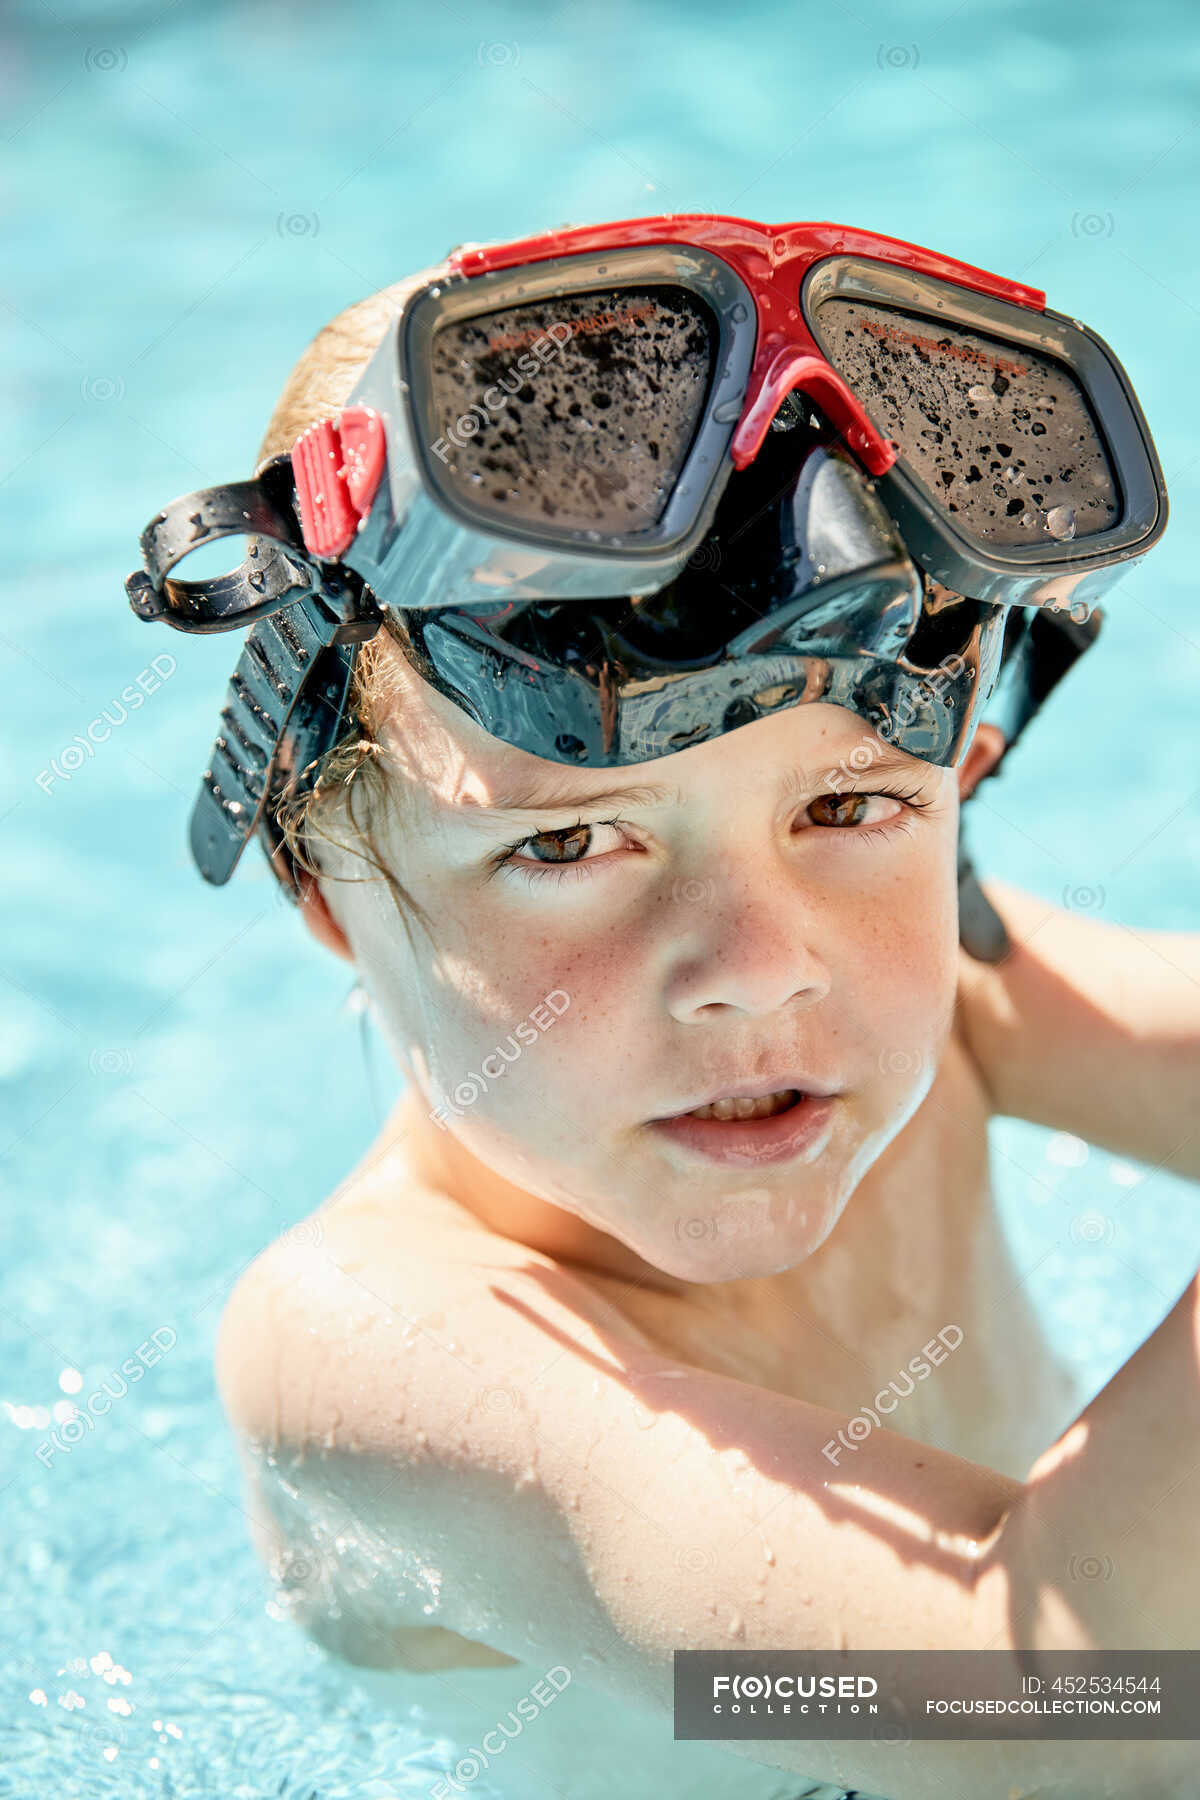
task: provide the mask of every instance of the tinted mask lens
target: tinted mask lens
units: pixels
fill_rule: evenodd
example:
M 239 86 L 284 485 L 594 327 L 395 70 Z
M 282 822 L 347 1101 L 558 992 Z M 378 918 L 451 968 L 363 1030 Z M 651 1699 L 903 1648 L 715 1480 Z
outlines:
M 556 297 L 454 322 L 436 329 L 429 352 L 432 401 L 439 441 L 434 469 L 471 508 L 511 524 L 622 535 L 648 529 L 658 521 L 670 497 L 702 417 L 715 359 L 717 325 L 705 305 L 681 287 L 657 286 Z
M 895 440 L 906 467 L 965 534 L 994 545 L 1018 546 L 1084 537 L 1111 528 L 1120 513 L 1116 479 L 1088 401 L 1066 365 L 1031 348 L 895 309 L 833 295 L 818 308 L 813 325 L 825 351 L 881 431 Z

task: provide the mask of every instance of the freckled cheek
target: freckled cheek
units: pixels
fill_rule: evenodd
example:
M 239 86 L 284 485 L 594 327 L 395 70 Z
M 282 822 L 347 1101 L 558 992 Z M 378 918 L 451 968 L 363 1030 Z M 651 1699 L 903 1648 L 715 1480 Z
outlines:
M 933 1044 L 941 1034 L 953 1002 L 957 970 L 957 927 L 953 885 L 947 886 L 945 871 L 922 864 L 900 869 L 864 894 L 859 904 L 843 908 L 831 998 L 841 994 L 859 1015 L 868 1036 L 877 1043 L 918 1047 Z
M 880 1009 L 879 1026 L 886 1027 L 892 1041 L 932 1047 L 939 1043 L 948 1024 L 955 992 L 956 965 L 951 946 L 945 947 L 928 933 L 895 942 L 886 987 L 886 1006 Z
M 473 929 L 442 918 L 435 951 L 421 954 L 407 995 L 397 1000 L 413 1033 L 432 1038 L 433 1060 L 446 1067 L 481 1056 L 531 1018 L 539 1040 L 524 1051 L 505 1086 L 513 1101 L 527 1080 L 546 1083 L 565 1096 L 577 1088 L 595 1093 L 628 1055 L 630 1046 L 642 1041 L 647 992 L 628 933 L 604 929 L 588 933 L 581 922 L 552 929 L 535 920 L 513 920 L 490 925 L 476 918 Z M 549 996 L 549 1026 L 535 1015 Z
M 642 988 L 637 978 L 636 950 L 628 934 L 578 924 L 550 928 L 534 919 L 512 919 L 490 928 L 477 919 L 467 931 L 455 933 L 452 940 L 441 942 L 444 964 L 460 970 L 471 990 L 487 995 L 489 1014 L 497 1002 L 524 1012 L 551 987 L 560 987 L 570 993 L 576 1016 L 608 1012 L 623 993 L 637 993 Z

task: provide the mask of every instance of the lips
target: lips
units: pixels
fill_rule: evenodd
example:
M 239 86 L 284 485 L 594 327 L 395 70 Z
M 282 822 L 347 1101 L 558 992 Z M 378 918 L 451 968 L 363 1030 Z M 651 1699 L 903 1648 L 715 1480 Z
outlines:
M 818 1096 L 810 1094 L 796 1096 L 784 1110 L 761 1116 L 723 1118 L 690 1112 L 650 1121 L 650 1130 L 663 1142 L 684 1155 L 690 1163 L 698 1161 L 728 1167 L 756 1167 L 798 1159 L 805 1162 L 815 1161 L 830 1144 L 840 1103 L 837 1095 Z
M 689 1159 L 726 1166 L 757 1166 L 797 1159 L 814 1161 L 828 1145 L 834 1128 L 839 1101 L 837 1089 L 800 1070 L 785 1070 L 766 1080 L 744 1082 L 734 1077 L 720 1089 L 696 1098 L 690 1107 L 647 1122 L 657 1137 L 681 1150 Z
M 781 1094 L 820 1098 L 832 1096 L 837 1090 L 834 1084 L 820 1080 L 808 1072 L 797 1068 L 784 1068 L 760 1080 L 742 1079 L 735 1075 L 704 1093 L 684 1102 L 682 1106 L 660 1117 L 670 1119 L 695 1113 L 698 1109 L 729 1101 L 765 1099 Z M 739 1116 L 735 1113 L 717 1116 Z

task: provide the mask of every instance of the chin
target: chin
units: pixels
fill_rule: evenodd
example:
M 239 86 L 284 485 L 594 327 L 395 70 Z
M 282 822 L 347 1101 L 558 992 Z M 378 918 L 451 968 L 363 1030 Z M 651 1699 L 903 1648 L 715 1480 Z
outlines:
M 699 1203 L 668 1221 L 652 1243 L 629 1244 L 644 1260 L 677 1279 L 705 1283 L 750 1279 L 779 1274 L 806 1260 L 818 1250 L 832 1232 L 844 1208 L 846 1197 L 820 1188 L 811 1195 L 797 1194 L 794 1179 L 785 1191 L 774 1192 L 761 1186 L 717 1200 L 706 1208 Z
M 708 1250 L 664 1245 L 633 1246 L 644 1261 L 675 1279 L 699 1285 L 709 1285 L 764 1278 L 780 1274 L 806 1260 L 820 1246 L 817 1239 L 807 1239 L 803 1242 L 750 1245 L 743 1242 L 715 1242 Z

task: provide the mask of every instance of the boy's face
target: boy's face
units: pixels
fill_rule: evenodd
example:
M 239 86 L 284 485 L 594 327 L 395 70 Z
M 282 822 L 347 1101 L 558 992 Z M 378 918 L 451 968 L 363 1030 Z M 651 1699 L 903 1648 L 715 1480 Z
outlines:
M 405 932 L 386 883 L 356 858 L 316 841 L 321 867 L 351 880 L 321 880 L 321 892 L 347 939 L 379 1022 L 427 1102 L 429 1134 L 453 1133 L 458 1166 L 567 1210 L 669 1275 L 698 1283 L 776 1273 L 805 1259 L 826 1239 L 863 1174 L 910 1117 L 929 1088 L 950 1026 L 957 977 L 957 775 L 890 749 L 849 711 L 820 703 L 796 707 L 663 759 L 611 770 L 558 765 L 498 742 L 419 678 L 389 641 L 400 690 L 381 734 L 393 807 L 373 823 L 381 858 L 428 918 Z M 749 1133 L 727 1125 L 714 1154 L 655 1123 L 715 1095 L 806 1085 L 827 1097 L 806 1103 L 808 1142 L 775 1161 L 758 1156 Z M 559 790 L 560 804 L 488 810 L 526 787 Z M 668 793 L 591 802 L 603 790 L 654 786 Z

